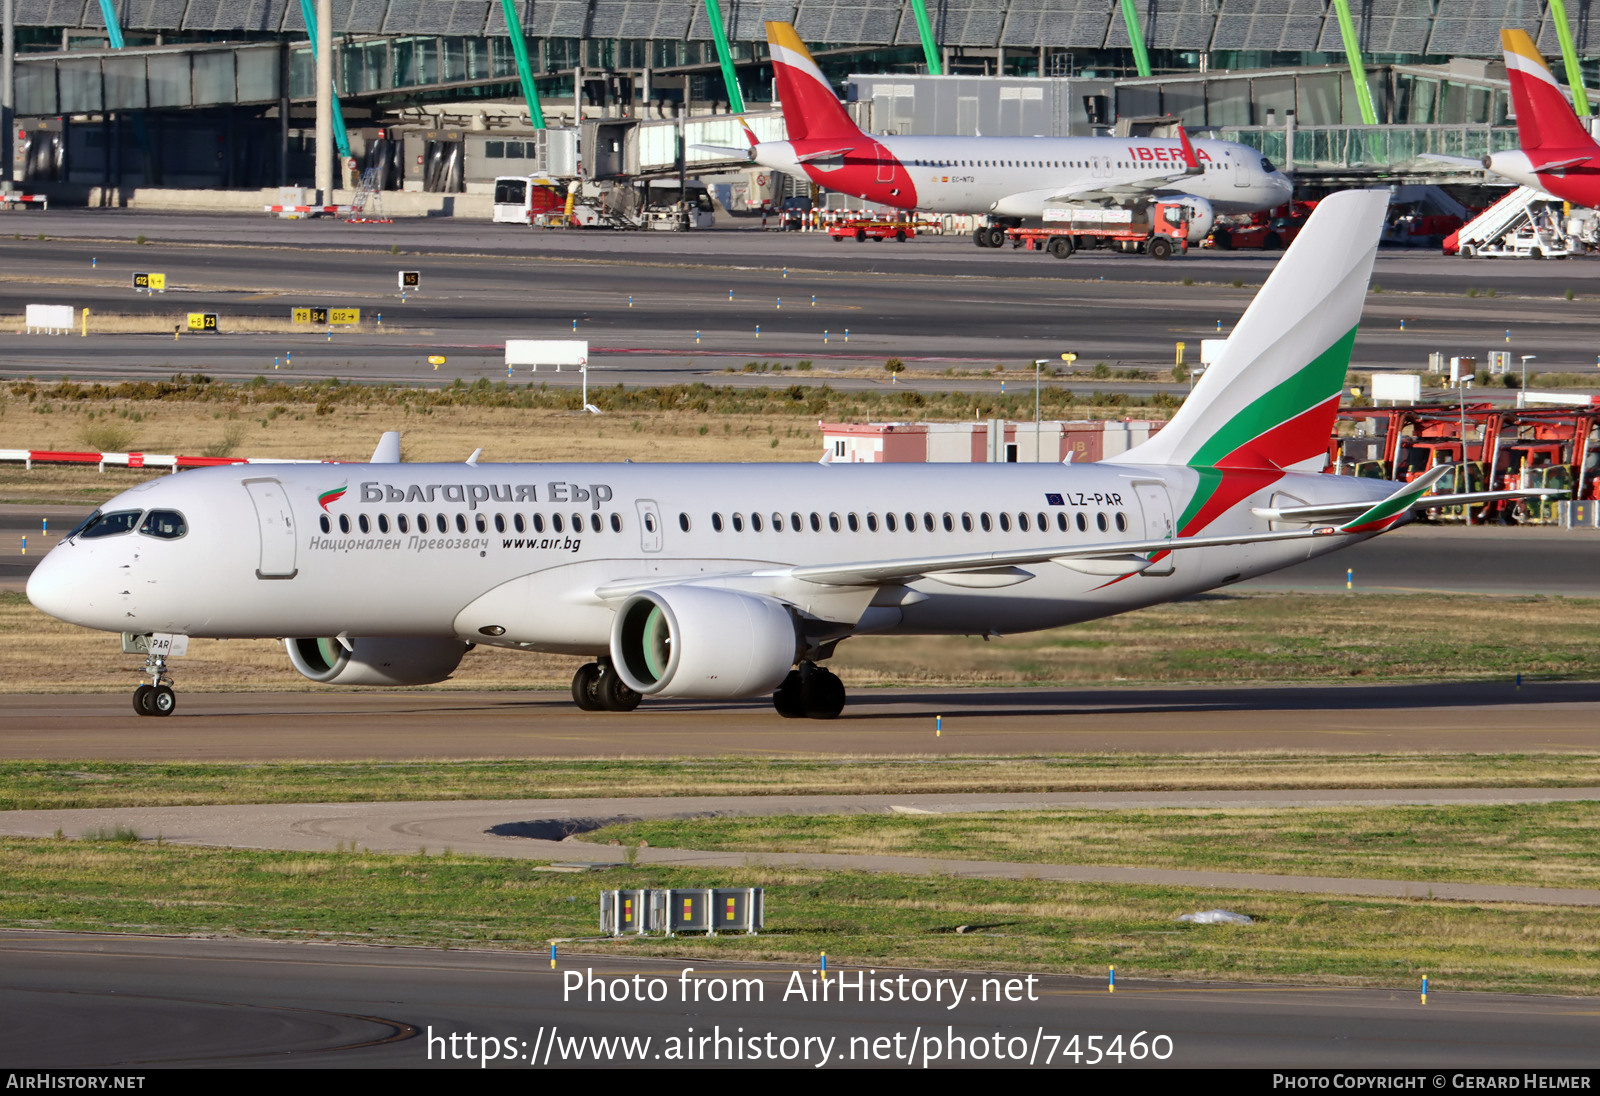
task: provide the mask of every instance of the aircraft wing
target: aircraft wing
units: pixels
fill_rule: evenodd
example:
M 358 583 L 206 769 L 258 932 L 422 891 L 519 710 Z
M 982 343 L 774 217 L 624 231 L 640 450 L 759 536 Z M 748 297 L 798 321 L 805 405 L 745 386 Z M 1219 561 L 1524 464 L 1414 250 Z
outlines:
M 1332 525 L 1295 531 L 1130 541 L 1084 545 L 1062 545 L 987 552 L 754 570 L 718 575 L 703 574 L 622 580 L 599 587 L 594 593 L 602 600 L 618 600 L 652 587 L 733 577 L 803 581 L 830 586 L 883 586 L 929 577 L 950 579 L 954 585 L 1005 585 L 1019 575 L 1017 565 L 1051 562 L 1089 574 L 1117 576 L 1140 572 L 1152 564 L 1151 555 L 1175 550 L 1297 540 L 1334 535 L 1342 531 Z
M 1043 201 L 1098 201 L 1115 202 L 1144 196 L 1154 190 L 1186 177 L 1188 172 L 1175 172 L 1138 179 L 1107 183 L 1095 180 L 1086 180 L 1048 193 Z

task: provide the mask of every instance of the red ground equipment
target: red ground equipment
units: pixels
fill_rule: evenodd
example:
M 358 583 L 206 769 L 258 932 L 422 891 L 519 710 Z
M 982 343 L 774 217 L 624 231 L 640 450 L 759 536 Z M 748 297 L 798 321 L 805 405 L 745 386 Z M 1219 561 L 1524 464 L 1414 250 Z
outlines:
M 848 238 L 861 242 L 870 239 L 881 241 L 892 239 L 902 242 L 916 235 L 916 228 L 913 222 L 905 221 L 850 220 L 827 224 L 827 232 L 838 242 Z
M 1010 228 L 1004 232 L 1014 248 L 1048 252 L 1056 258 L 1065 259 L 1078 250 L 1105 248 L 1131 253 L 1141 253 L 1163 260 L 1188 251 L 1188 234 L 1191 212 L 1187 205 L 1157 201 L 1138 211 L 1121 208 L 1066 208 L 1046 211 L 1052 222 L 1040 228 Z

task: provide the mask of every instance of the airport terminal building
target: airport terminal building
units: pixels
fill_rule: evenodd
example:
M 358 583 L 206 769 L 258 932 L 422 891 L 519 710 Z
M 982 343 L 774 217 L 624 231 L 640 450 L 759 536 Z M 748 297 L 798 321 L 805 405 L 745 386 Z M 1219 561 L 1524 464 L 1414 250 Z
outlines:
M 639 0 L 334 0 L 335 84 L 356 159 L 370 160 L 372 140 L 398 121 L 461 134 L 535 129 L 529 96 L 553 128 L 599 117 L 651 120 L 771 108 L 772 74 L 766 59 L 764 20 L 791 20 L 843 94 L 851 73 L 880 77 L 848 84 L 858 119 L 881 131 L 915 132 L 917 113 L 901 101 L 934 94 L 927 80 L 988 76 L 1018 105 L 1046 99 L 1067 104 L 1045 115 L 985 110 L 974 90 L 969 111 L 953 113 L 944 132 L 1097 132 L 1121 117 L 1167 115 L 1256 144 L 1276 159 L 1330 165 L 1406 161 L 1427 152 L 1474 155 L 1509 144 L 1508 105 L 1498 37 L 1501 27 L 1526 28 L 1550 57 L 1559 57 L 1558 14 L 1542 0 L 1370 0 L 1348 6 L 1373 116 L 1366 119 L 1334 0 L 798 0 L 788 3 Z M 20 180 L 133 185 L 256 187 L 308 181 L 315 63 L 306 27 L 313 0 L 16 0 L 15 112 L 24 134 L 13 159 Z M 464 190 L 470 177 L 518 166 L 478 164 L 475 172 L 429 170 L 436 151 L 400 154 L 388 148 L 399 181 L 412 188 Z M 1600 49 L 1600 12 L 1574 4 L 1566 10 L 1579 63 L 1593 80 Z M 1352 143 L 1348 129 L 1372 122 L 1406 130 L 1392 138 L 1368 132 Z M 513 29 L 525 42 L 526 70 L 519 69 Z M 714 23 L 720 19 L 727 48 L 720 57 Z M 1301 133 L 1279 133 L 1293 114 Z

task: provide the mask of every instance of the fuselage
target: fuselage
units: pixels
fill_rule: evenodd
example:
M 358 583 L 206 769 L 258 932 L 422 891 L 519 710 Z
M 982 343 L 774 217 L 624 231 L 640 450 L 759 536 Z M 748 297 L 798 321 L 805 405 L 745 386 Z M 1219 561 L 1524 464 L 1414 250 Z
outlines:
M 1542 149 L 1533 154 L 1519 149 L 1493 153 L 1484 158 L 1484 166 L 1494 173 L 1513 180 L 1522 185 L 1542 190 L 1557 198 L 1585 208 L 1600 208 L 1600 155 L 1590 155 L 1591 149 L 1556 150 Z M 1563 167 L 1552 169 L 1540 168 L 1540 164 L 1563 162 Z M 1570 162 L 1583 156 L 1579 163 Z
M 1199 529 L 1184 523 L 1205 479 L 1234 473 L 1109 464 L 853 465 L 445 464 L 260 465 L 200 469 L 148 482 L 110 499 L 99 513 L 120 516 L 108 535 L 78 534 L 55 548 L 31 576 L 27 594 L 38 608 L 65 621 L 108 631 L 209 637 L 426 636 L 585 655 L 606 650 L 616 605 L 597 592 L 617 583 L 699 582 L 776 597 L 815 619 L 843 622 L 851 631 L 938 634 L 1009 633 L 1063 625 L 1169 600 L 1274 570 L 1361 539 L 1349 536 L 1176 551 L 1150 573 L 1114 579 L 1051 563 L 1031 565 L 1003 588 L 972 588 L 929 577 L 883 590 L 818 586 L 778 574 L 787 566 L 899 559 L 1051 545 L 1069 546 L 1268 529 L 1250 507 L 1381 499 L 1395 485 L 1319 474 L 1251 471 L 1227 494 L 1239 500 Z
M 1292 183 L 1256 150 L 1226 141 L 1193 141 L 1201 169 L 1186 175 L 1181 143 L 1176 139 L 1087 137 L 1073 138 L 1031 137 L 883 136 L 862 133 L 856 138 L 818 138 L 757 144 L 753 157 L 763 166 L 804 175 L 818 185 L 895 209 L 1024 218 L 1040 218 L 1048 200 L 1052 206 L 1072 201 L 1071 192 L 1080 189 L 1106 190 L 1148 183 L 1154 177 L 1171 175 L 1173 180 L 1149 187 L 1150 194 L 1171 196 L 1192 195 L 1206 199 L 1220 215 L 1274 209 L 1292 197 Z

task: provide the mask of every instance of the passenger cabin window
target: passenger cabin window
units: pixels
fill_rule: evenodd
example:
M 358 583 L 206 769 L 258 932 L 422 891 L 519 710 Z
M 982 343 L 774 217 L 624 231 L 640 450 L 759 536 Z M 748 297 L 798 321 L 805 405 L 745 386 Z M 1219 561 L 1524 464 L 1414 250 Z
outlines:
M 790 527 L 792 531 L 802 531 L 803 528 L 801 516 L 797 511 L 790 514 Z
M 563 518 L 558 514 L 551 515 L 551 527 L 554 532 L 559 533 L 564 532 Z
M 340 515 L 339 519 L 339 526 L 342 534 L 349 534 L 351 531 L 351 524 L 348 515 Z
M 533 530 L 537 533 L 543 533 L 545 530 L 545 522 L 542 514 L 533 514 L 531 520 Z
M 590 522 L 591 530 L 596 533 L 601 533 L 603 528 L 601 516 L 597 513 L 591 513 Z
M 1115 521 L 1116 527 L 1119 532 L 1125 532 L 1127 527 L 1125 515 L 1120 511 L 1115 514 Z
M 409 523 L 406 515 L 401 514 L 397 516 L 397 524 L 399 532 L 403 534 L 409 532 Z
M 1108 531 L 1108 524 L 1106 516 L 1104 512 L 1097 513 L 1097 523 L 1098 529 L 1102 532 Z
M 821 527 L 820 516 L 817 512 L 810 513 L 810 526 L 813 532 L 820 532 Z
M 758 533 L 762 531 L 762 520 L 760 515 L 753 512 L 750 516 L 750 522 L 752 531 Z
M 868 530 L 874 532 L 878 531 L 878 518 L 876 514 L 869 512 L 866 517 L 866 521 Z
M 711 519 L 713 530 L 719 532 L 723 531 L 723 520 L 720 513 L 713 513 Z
M 854 512 L 847 514 L 847 524 L 851 532 L 858 532 L 860 528 L 860 524 L 858 516 Z
M 964 531 L 968 532 L 972 532 L 974 528 L 973 519 L 971 513 L 963 513 L 961 517 L 961 521 Z
M 992 521 L 990 516 L 986 511 L 980 515 L 980 523 L 984 532 L 988 532 L 992 531 Z
M 187 531 L 185 520 L 179 512 L 168 510 L 151 510 L 138 529 L 141 534 L 161 539 L 177 539 L 185 535 Z
M 429 523 L 426 514 L 417 514 L 417 528 L 420 533 L 429 533 Z
M 1076 524 L 1079 531 L 1083 532 L 1087 531 L 1087 524 L 1086 515 L 1080 511 L 1076 516 Z
M 610 514 L 610 524 L 613 531 L 621 533 L 622 529 L 622 522 L 620 516 L 616 513 Z M 681 515 L 686 522 L 687 515 Z
M 836 513 L 830 513 L 829 518 L 829 525 L 831 530 L 835 532 L 840 531 L 840 516 Z
M 446 516 L 441 513 L 435 515 L 436 521 L 436 528 L 439 533 L 444 533 L 448 532 L 449 525 Z
M 466 534 L 467 530 L 467 523 L 464 515 L 457 513 L 455 522 L 458 533 Z
M 1064 533 L 1068 532 L 1069 526 L 1067 515 L 1063 512 L 1057 512 L 1056 516 L 1058 528 L 1060 532 Z
M 331 524 L 328 516 L 325 514 L 319 517 L 319 523 L 322 533 L 327 534 L 331 532 Z
M 506 523 L 503 515 L 497 514 L 494 520 L 497 533 L 506 533 Z
M 358 516 L 358 524 L 360 531 L 364 534 L 370 533 L 370 525 L 369 518 L 364 513 Z
M 512 525 L 516 532 L 520 534 L 526 531 L 526 526 L 524 517 L 520 514 L 514 514 L 512 520 Z
M 679 520 L 680 529 L 684 532 L 690 532 L 691 524 L 688 514 L 680 511 Z M 620 522 L 614 514 L 612 519 L 617 526 L 620 532 Z
M 377 519 L 379 532 L 386 534 L 389 532 L 389 521 L 386 515 L 380 514 Z
M 485 514 L 480 513 L 475 515 L 474 522 L 477 533 L 483 533 L 487 532 L 487 524 Z
M 743 519 L 742 515 L 736 512 L 731 515 L 732 526 L 734 531 L 739 532 L 743 532 Z

